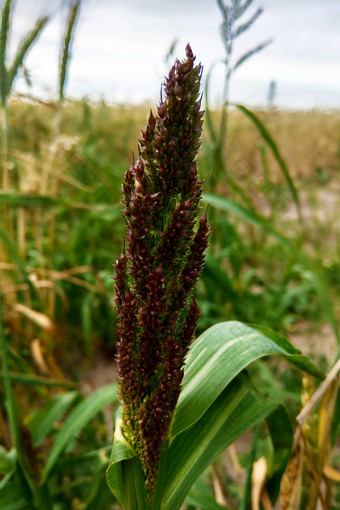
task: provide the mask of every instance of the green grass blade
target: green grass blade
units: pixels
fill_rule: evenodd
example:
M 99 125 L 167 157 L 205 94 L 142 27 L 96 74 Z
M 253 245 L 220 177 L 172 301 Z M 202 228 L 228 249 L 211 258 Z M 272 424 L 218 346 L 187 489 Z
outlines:
M 66 420 L 64 425 L 55 438 L 54 443 L 47 460 L 42 476 L 42 482 L 46 481 L 49 475 L 60 455 L 70 439 L 76 436 L 81 430 L 102 408 L 111 403 L 117 402 L 118 398 L 117 393 L 117 384 L 109 384 L 96 391 L 82 401 L 73 411 Z
M 316 367 L 284 338 L 272 332 L 264 334 L 244 324 L 234 321 L 218 323 L 206 331 L 194 342 L 190 349 L 187 357 L 181 393 L 175 411 L 170 435 L 174 437 L 195 423 L 206 411 L 218 396 L 238 374 L 252 362 L 264 356 L 278 354 L 299 367 L 315 375 L 321 374 Z
M 70 4 L 70 8 L 66 28 L 62 49 L 60 60 L 59 85 L 59 100 L 61 101 L 64 97 L 64 92 L 67 74 L 68 67 L 71 56 L 72 35 L 74 31 L 77 18 L 78 18 L 81 0 L 77 0 Z
M 225 389 L 197 422 L 174 439 L 170 446 L 168 454 L 169 460 L 167 474 L 167 483 L 161 507 L 165 510 L 179 510 L 190 488 L 200 475 L 223 450 L 245 431 L 263 419 L 274 409 L 276 405 L 257 395 L 250 390 L 246 378 L 241 377 Z
M 257 226 L 261 228 L 272 235 L 284 245 L 292 249 L 293 245 L 287 238 L 283 236 L 272 227 L 265 219 L 258 215 L 253 211 L 248 209 L 228 198 L 218 196 L 217 194 L 204 193 L 202 198 L 202 202 L 223 211 L 230 212 L 235 214 L 242 219 Z
M 250 58 L 256 54 L 261 51 L 273 42 L 273 39 L 269 39 L 248 51 L 239 58 L 233 67 L 232 72 L 234 72 Z
M 276 501 L 280 491 L 281 481 L 283 475 L 286 469 L 287 465 L 292 453 L 294 434 L 292 423 L 285 408 L 281 406 L 266 418 L 266 422 L 273 446 L 273 465 L 269 480 L 267 482 L 267 490 L 270 497 L 273 502 Z
M 23 62 L 27 53 L 30 48 L 36 41 L 41 32 L 47 23 L 49 17 L 44 17 L 39 19 L 36 23 L 34 27 L 26 36 L 21 43 L 18 49 L 13 62 L 8 71 L 7 76 L 8 77 L 7 84 L 7 94 L 9 94 L 19 69 L 23 64 Z
M 76 387 L 76 384 L 69 381 L 57 380 L 53 379 L 49 379 L 31 374 L 23 374 L 18 372 L 14 372 L 10 371 L 10 377 L 13 382 L 25 384 L 31 384 L 40 386 L 53 387 L 63 387 L 73 389 Z M 4 378 L 4 373 L 0 371 L 0 378 Z
M 0 38 L 0 94 L 2 105 L 5 106 L 7 95 L 7 78 L 6 61 L 7 47 L 8 37 L 10 26 L 10 20 L 11 8 L 12 0 L 6 0 L 1 12 Z
M 12 241 L 6 231 L 0 226 L 0 241 L 2 241 L 9 255 L 10 260 L 15 263 L 18 269 L 21 274 L 23 281 L 28 284 L 33 294 L 37 294 L 33 286 L 26 269 L 24 262 L 21 258 L 18 251 L 16 244 Z
M 288 169 L 287 165 L 282 156 L 274 140 L 267 129 L 259 118 L 250 110 L 244 106 L 236 103 L 237 108 L 245 114 L 252 122 L 257 128 L 265 142 L 267 143 L 271 150 L 285 178 L 289 188 L 299 216 L 301 222 L 301 215 L 299 198 L 298 193 Z
M 249 454 L 247 463 L 245 480 L 244 484 L 243 493 L 240 510 L 248 510 L 250 506 L 251 500 L 251 492 L 252 480 L 253 464 L 255 460 L 256 448 L 257 443 L 260 429 L 259 425 L 257 425 L 254 435 Z
M 0 347 L 2 367 L 3 377 L 4 381 L 5 401 L 11 435 L 12 441 L 15 448 L 20 452 L 19 435 L 19 428 L 16 405 L 12 387 L 9 368 L 8 363 L 8 348 L 3 326 L 2 305 L 2 297 L 0 293 Z
M 58 205 L 59 201 L 50 197 L 46 196 L 38 195 L 28 195 L 16 193 L 0 193 L 0 204 L 5 204 L 10 206 L 25 207 L 35 208 L 36 207 L 49 207 L 53 206 Z
M 47 403 L 43 409 L 36 413 L 32 420 L 28 424 L 28 428 L 31 433 L 33 445 L 35 447 L 39 446 L 43 441 L 51 432 L 55 424 L 70 407 L 79 395 L 78 391 L 71 391 L 73 392 L 60 393 L 51 398 Z

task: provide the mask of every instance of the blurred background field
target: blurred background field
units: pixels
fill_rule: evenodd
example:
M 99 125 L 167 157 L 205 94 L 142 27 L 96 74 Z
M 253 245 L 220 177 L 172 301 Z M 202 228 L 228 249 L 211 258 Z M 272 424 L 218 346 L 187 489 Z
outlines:
M 111 268 L 122 247 L 123 221 L 120 211 L 120 189 L 124 173 L 137 151 L 137 142 L 140 130 L 145 124 L 150 105 L 132 106 L 109 106 L 105 102 L 67 101 L 60 122 L 61 135 L 54 137 L 56 106 L 53 102 L 44 105 L 31 101 L 15 99 L 9 105 L 10 140 L 8 152 L 9 158 L 10 191 L 1 195 L 1 203 L 7 203 L 11 214 L 10 225 L 3 247 L 7 253 L 2 265 L 2 274 L 7 284 L 3 287 L 5 320 L 15 326 L 17 337 L 27 336 L 27 322 L 33 337 L 42 335 L 41 326 L 33 320 L 28 310 L 38 311 L 47 316 L 60 337 L 49 340 L 61 354 L 72 338 L 69 356 L 82 355 L 90 363 L 97 346 L 114 351 L 115 337 Z M 275 137 L 276 143 L 284 156 L 301 199 L 302 223 L 298 223 L 294 205 L 282 177 L 279 166 L 257 130 L 241 112 L 233 108 L 229 115 L 227 165 L 243 192 L 242 205 L 252 213 L 272 222 L 276 230 L 318 261 L 334 298 L 333 305 L 338 312 L 337 304 L 340 267 L 338 239 L 339 225 L 338 177 L 340 152 L 340 116 L 338 112 L 302 112 L 265 110 L 256 113 Z M 215 239 L 212 274 L 204 274 L 200 295 L 202 312 L 200 323 L 202 329 L 219 318 L 236 318 L 264 324 L 282 331 L 321 327 L 325 319 L 310 276 L 294 251 L 289 252 L 273 235 L 235 215 L 213 211 L 213 219 L 223 231 L 223 241 Z M 205 130 L 199 158 L 202 178 L 207 179 L 205 189 L 210 192 L 212 150 Z M 222 175 L 216 190 L 219 196 L 233 198 L 235 193 Z M 209 294 L 209 278 L 214 278 L 213 271 L 223 271 L 226 289 L 216 273 L 215 285 Z M 331 348 L 333 334 L 329 331 L 328 338 L 318 342 L 321 351 Z M 271 184 L 269 191 L 262 188 L 264 171 L 268 173 Z M 23 274 L 17 270 L 11 249 L 21 261 Z M 26 276 L 37 288 L 34 297 L 28 283 L 23 283 Z M 22 300 L 27 307 L 26 314 L 14 305 Z M 283 198 L 283 209 L 275 210 L 279 197 Z M 219 112 L 212 112 L 213 120 L 218 122 Z
M 70 2 L 70 11 L 59 63 L 59 95 L 53 98 L 37 97 L 32 90 L 20 93 L 2 80 L 1 182 L 0 197 L 0 289 L 3 338 L 2 350 L 0 428 L 1 446 L 10 452 L 13 445 L 13 420 L 19 425 L 23 456 L 34 460 L 30 466 L 33 479 L 38 480 L 62 421 L 75 402 L 116 379 L 114 357 L 117 338 L 112 275 L 112 266 L 123 247 L 124 221 L 121 212 L 121 186 L 124 174 L 138 152 L 139 133 L 145 124 L 152 102 L 118 104 L 103 100 L 69 99 L 66 88 L 73 38 L 72 11 L 80 2 Z M 227 95 L 223 104 L 208 107 L 208 84 L 202 102 L 206 112 L 202 146 L 198 156 L 199 175 L 205 180 L 202 210 L 207 208 L 212 234 L 205 266 L 197 290 L 197 298 L 201 311 L 197 334 L 218 322 L 234 319 L 264 326 L 284 335 L 325 372 L 339 356 L 340 278 L 340 111 L 336 109 L 291 110 L 276 108 L 275 97 L 263 108 L 249 108 L 230 103 Z M 111 435 L 112 408 L 104 415 L 93 412 L 94 418 L 68 446 L 65 459 L 55 460 L 56 476 L 51 483 L 57 503 L 52 509 L 113 508 L 105 482 L 105 470 Z M 292 421 L 301 408 L 301 393 L 312 393 L 314 382 L 304 381 L 283 362 L 255 363 L 250 371 L 258 389 L 289 403 Z M 95 483 L 87 494 L 87 453 L 95 451 Z M 53 411 L 48 428 L 39 440 L 39 424 L 46 403 Z M 12 384 L 18 416 L 14 419 L 8 407 L 8 381 Z M 234 463 L 229 473 L 235 502 L 239 494 Z M 14 71 L 0 55 L 0 74 Z M 339 447 L 334 448 L 334 466 L 340 467 Z M 332 430 L 332 447 L 336 442 L 340 419 Z M 100 490 L 104 491 L 102 506 L 94 506 Z M 1 467 L 0 489 L 9 472 Z M 2 37 L 5 29 L 3 22 L 8 1 L 2 5 Z M 169 65 L 177 53 L 174 47 L 168 60 Z M 339 396 L 334 418 L 340 416 Z M 340 504 L 339 490 L 335 490 L 336 504 Z M 6 49 L 3 36 L 0 49 Z M 7 463 L 9 457 L 0 450 Z

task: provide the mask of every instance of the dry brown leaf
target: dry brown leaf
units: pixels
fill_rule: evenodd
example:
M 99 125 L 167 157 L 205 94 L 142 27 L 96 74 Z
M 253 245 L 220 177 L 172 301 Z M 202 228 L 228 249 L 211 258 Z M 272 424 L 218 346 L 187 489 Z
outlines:
M 340 482 L 340 472 L 336 470 L 336 469 L 329 465 L 325 465 L 324 468 L 323 473 L 328 479 L 333 481 Z
M 262 492 L 261 500 L 261 504 L 262 504 L 264 510 L 273 510 L 272 504 L 267 491 L 265 487 Z
M 298 510 L 299 508 L 301 490 L 302 480 L 303 454 L 303 442 L 300 428 L 298 427 L 295 433 L 292 454 L 281 481 L 280 496 L 280 510 Z
M 321 400 L 318 415 L 318 469 L 321 474 L 327 458 L 328 459 L 331 446 L 331 430 L 334 412 L 338 393 L 338 380 L 333 380 L 328 387 Z
M 21 284 L 13 284 L 6 286 L 0 287 L 0 290 L 1 294 L 5 295 L 6 294 L 17 293 L 15 292 L 20 291 L 29 290 L 29 285 L 25 283 Z
M 39 326 L 44 330 L 48 332 L 53 333 L 56 329 L 54 324 L 49 317 L 42 313 L 34 310 L 20 303 L 16 303 L 14 307 L 15 310 L 23 315 Z
M 233 443 L 228 447 L 228 451 L 233 467 L 236 477 L 237 482 L 240 484 L 244 483 L 243 482 L 244 475 L 244 471 L 239 461 L 234 443 Z
M 32 357 L 40 372 L 45 375 L 51 375 L 51 373 L 44 359 L 44 358 L 41 346 L 39 339 L 34 339 L 31 343 L 31 351 Z
M 224 494 L 222 480 L 216 464 L 217 463 L 213 463 L 211 466 L 211 474 L 213 485 L 216 503 L 217 503 L 223 506 L 227 506 L 227 501 Z
M 267 465 L 265 457 L 260 457 L 257 461 L 253 463 L 252 476 L 251 501 L 252 506 L 252 510 L 260 510 L 260 504 L 262 492 L 265 483 L 267 470 Z

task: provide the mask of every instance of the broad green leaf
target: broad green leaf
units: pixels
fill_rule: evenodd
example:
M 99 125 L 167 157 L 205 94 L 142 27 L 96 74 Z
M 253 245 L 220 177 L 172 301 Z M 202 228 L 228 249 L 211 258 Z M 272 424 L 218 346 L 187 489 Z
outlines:
M 276 404 L 268 401 L 251 391 L 245 377 L 241 377 L 232 382 L 218 397 L 197 422 L 174 439 L 169 448 L 166 482 L 162 504 L 162 510 L 178 510 L 183 502 L 190 488 L 203 471 L 207 468 L 217 455 L 221 452 L 241 434 L 267 416 L 275 408 Z
M 273 354 L 279 354 L 292 363 L 303 369 L 309 371 L 315 375 L 320 373 L 307 359 L 284 338 L 271 332 L 266 335 L 244 324 L 234 321 L 218 323 L 206 331 L 194 342 L 187 357 L 181 393 L 175 411 L 171 431 L 172 438 L 195 423 L 230 382 L 238 374 L 248 365 L 256 359 Z
M 326 375 L 318 369 L 311 361 L 310 359 L 305 356 L 301 354 L 301 352 L 292 345 L 288 341 L 284 336 L 280 334 L 275 332 L 267 327 L 255 324 L 250 324 L 251 328 L 257 331 L 280 345 L 289 352 L 289 359 L 284 355 L 285 358 L 301 369 L 322 380 Z M 292 347 L 293 351 L 289 351 Z
M 284 160 L 275 142 L 267 129 L 259 118 L 255 115 L 256 114 L 242 105 L 238 104 L 236 106 L 252 121 L 259 131 L 264 140 L 270 148 L 285 178 L 287 182 L 289 188 L 298 213 L 301 221 L 301 216 L 299 198 L 297 190 L 295 187 L 292 177 L 290 175 L 287 165 Z
M 35 414 L 34 418 L 27 424 L 32 436 L 33 445 L 36 447 L 40 445 L 47 435 L 48 436 L 52 430 L 54 425 L 63 415 L 71 405 L 79 394 L 76 390 L 72 392 L 60 393 L 51 398 L 43 409 Z
M 124 437 L 121 431 L 121 418 L 118 412 L 115 422 L 115 427 L 114 440 L 108 469 L 107 470 L 107 482 L 111 491 L 117 499 L 123 506 L 127 510 L 148 510 L 149 506 L 147 499 L 143 473 L 135 452 L 127 442 Z
M 57 461 L 59 456 L 71 438 L 75 437 L 88 422 L 105 406 L 118 400 L 117 391 L 117 384 L 109 384 L 99 389 L 83 400 L 73 411 L 66 420 L 64 425 L 55 438 L 54 444 L 50 452 L 42 477 L 42 482 L 46 481 L 47 478 Z
M 71 49 L 73 38 L 73 33 L 75 28 L 75 24 L 79 13 L 80 4 L 80 0 L 76 0 L 70 4 L 66 29 L 63 41 L 62 51 L 60 57 L 59 82 L 59 100 L 61 101 L 64 97 L 64 92 L 66 81 L 67 74 L 69 63 L 71 56 Z
M 32 480 L 31 479 L 27 468 L 27 464 L 21 446 L 19 431 L 19 425 L 16 401 L 15 399 L 11 381 L 8 363 L 8 347 L 7 340 L 5 337 L 3 325 L 2 306 L 2 299 L 0 293 L 0 349 L 2 356 L 2 369 L 4 381 L 5 404 L 8 416 L 10 430 L 12 441 L 16 451 L 17 461 L 19 466 L 25 483 L 33 498 L 36 496 L 36 490 Z M 7 485 L 2 490 L 8 487 Z

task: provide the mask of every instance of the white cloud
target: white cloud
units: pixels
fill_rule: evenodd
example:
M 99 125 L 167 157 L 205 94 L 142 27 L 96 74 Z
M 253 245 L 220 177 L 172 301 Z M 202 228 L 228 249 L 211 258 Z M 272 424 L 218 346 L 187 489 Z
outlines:
M 219 31 L 221 16 L 215 0 L 86 0 L 83 4 L 75 41 L 67 91 L 72 96 L 93 95 L 97 97 L 104 95 L 110 100 L 127 101 L 158 100 L 160 81 L 166 72 L 165 56 L 174 38 L 179 40 L 175 55 L 183 57 L 185 45 L 189 40 L 198 58 L 204 64 L 205 74 L 215 60 L 225 57 Z M 235 46 L 237 56 L 270 36 L 275 38 L 273 44 L 244 64 L 234 77 L 231 91 L 232 97 L 249 104 L 264 103 L 269 82 L 272 78 L 278 82 L 278 101 L 285 106 L 340 106 L 340 97 L 336 98 L 336 92 L 340 84 L 340 2 L 336 0 L 285 0 L 262 0 L 253 4 L 264 6 L 265 12 L 250 31 L 240 37 Z M 60 14 L 58 9 L 66 0 L 18 0 L 15 15 L 12 48 L 17 44 L 19 38 L 38 16 L 53 8 L 51 21 L 27 59 L 27 64 L 35 83 L 34 93 L 40 93 L 42 86 L 56 95 L 58 55 L 66 11 Z M 220 65 L 213 74 L 211 98 L 218 98 L 222 87 L 223 69 Z M 19 80 L 16 86 L 23 90 L 23 81 Z

